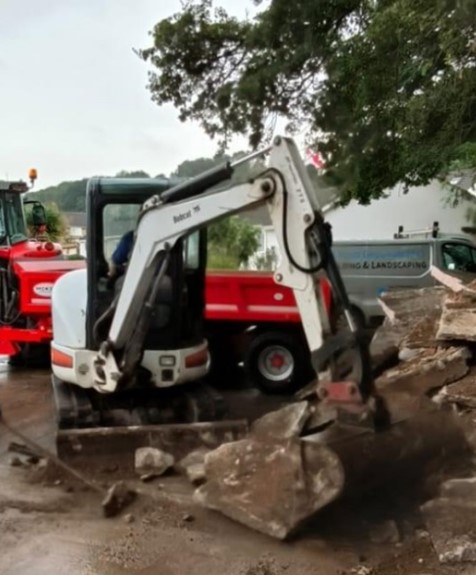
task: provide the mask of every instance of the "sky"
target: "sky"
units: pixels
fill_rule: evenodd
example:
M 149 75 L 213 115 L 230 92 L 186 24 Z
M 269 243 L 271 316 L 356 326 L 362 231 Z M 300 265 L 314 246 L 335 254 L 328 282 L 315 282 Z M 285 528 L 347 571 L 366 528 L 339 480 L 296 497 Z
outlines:
M 173 106 L 160 107 L 152 102 L 147 86 L 148 64 L 139 59 L 132 50 L 150 47 L 151 39 L 149 33 L 158 21 L 180 11 L 180 0 L 0 0 L 0 179 L 27 179 L 31 166 L 38 170 L 37 190 L 60 182 L 98 175 L 114 175 L 121 170 L 144 170 L 152 175 L 171 173 L 183 160 L 214 155 L 217 143 L 208 138 L 197 123 L 181 123 Z M 254 10 L 252 0 L 219 0 L 219 4 L 238 16 Z M 246 149 L 246 140 L 236 138 L 232 149 Z

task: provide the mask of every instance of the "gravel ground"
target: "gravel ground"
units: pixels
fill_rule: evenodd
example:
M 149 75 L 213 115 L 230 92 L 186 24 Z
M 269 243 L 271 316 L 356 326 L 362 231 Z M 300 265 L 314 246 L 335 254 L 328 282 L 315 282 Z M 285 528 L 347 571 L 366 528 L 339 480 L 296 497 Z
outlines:
M 56 573 L 63 575 L 157 575 L 223 575 L 387 575 L 394 574 L 419 575 L 465 573 L 476 573 L 476 568 L 443 568 L 439 564 L 418 512 L 418 499 L 408 494 L 390 495 L 374 494 L 365 501 L 343 502 L 322 512 L 294 541 L 283 543 L 249 530 L 216 513 L 197 507 L 192 500 L 193 490 L 184 479 L 174 476 L 156 479 L 150 483 L 135 485 L 141 491 L 136 501 L 117 518 L 103 519 L 97 495 L 63 481 L 59 484 L 47 482 L 36 466 L 12 466 L 7 447 L 12 438 L 2 430 L 0 439 L 0 575 L 38 575 Z M 45 446 L 52 446 L 54 431 L 48 373 L 43 371 L 10 372 L 6 365 L 0 365 L 0 402 L 8 419 Z M 386 534 L 383 525 L 397 527 L 398 537 Z

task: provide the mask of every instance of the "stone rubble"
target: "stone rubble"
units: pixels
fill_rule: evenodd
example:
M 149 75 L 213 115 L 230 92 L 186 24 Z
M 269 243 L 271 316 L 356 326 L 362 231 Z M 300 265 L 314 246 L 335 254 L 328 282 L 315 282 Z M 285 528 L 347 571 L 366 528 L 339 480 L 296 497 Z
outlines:
M 384 323 L 387 330 L 393 326 L 397 333 L 392 344 L 387 343 L 387 353 L 395 353 L 394 347 L 398 347 L 399 362 L 380 376 L 376 385 L 381 389 L 398 389 L 421 394 L 433 395 L 433 401 L 441 406 L 448 405 L 457 413 L 470 412 L 476 409 L 476 357 L 474 343 L 476 339 L 476 281 L 466 284 L 461 280 L 433 268 L 432 275 L 442 286 L 420 290 L 409 290 L 382 296 L 382 306 L 387 318 Z M 476 563 L 476 476 L 448 479 L 440 485 L 438 496 L 421 505 L 421 513 L 429 536 L 441 564 L 462 566 Z M 474 452 L 476 444 L 469 428 L 465 434 Z
M 140 476 L 151 474 L 158 476 L 162 475 L 174 465 L 175 461 L 172 455 L 157 448 L 149 447 L 141 447 L 135 450 L 135 467 L 136 473 Z

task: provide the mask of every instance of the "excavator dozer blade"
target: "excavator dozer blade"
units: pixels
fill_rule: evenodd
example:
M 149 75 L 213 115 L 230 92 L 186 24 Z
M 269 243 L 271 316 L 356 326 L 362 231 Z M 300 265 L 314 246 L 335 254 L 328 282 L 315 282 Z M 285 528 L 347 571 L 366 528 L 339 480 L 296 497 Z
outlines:
M 56 448 L 58 457 L 73 467 L 84 470 L 86 468 L 92 471 L 109 470 L 128 476 L 134 472 L 135 452 L 138 447 L 155 447 L 170 453 L 177 462 L 190 452 L 200 447 L 214 449 L 223 443 L 239 440 L 247 434 L 248 424 L 243 420 L 229 420 L 229 421 L 174 424 L 147 425 L 59 430 L 56 435 Z

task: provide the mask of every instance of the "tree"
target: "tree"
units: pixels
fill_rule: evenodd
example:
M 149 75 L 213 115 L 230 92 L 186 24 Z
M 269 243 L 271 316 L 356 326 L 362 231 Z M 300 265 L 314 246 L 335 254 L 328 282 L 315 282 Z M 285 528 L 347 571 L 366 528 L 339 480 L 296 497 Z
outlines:
M 237 216 L 232 216 L 221 220 L 209 226 L 208 231 L 208 267 L 214 269 L 226 268 L 229 269 L 239 269 L 242 265 L 246 265 L 250 257 L 255 253 L 259 246 L 259 229 Z
M 364 204 L 400 182 L 406 187 L 426 184 L 435 177 L 444 177 L 464 156 L 466 167 L 476 168 L 476 0 L 344 0 L 329 2 L 310 0 L 286 0 L 254 1 L 261 8 L 253 20 L 241 21 L 228 15 L 224 9 L 213 9 L 211 0 L 186 3 L 181 12 L 159 22 L 153 27 L 153 45 L 136 53 L 152 65 L 148 87 L 156 104 L 172 103 L 178 110 L 180 120 L 198 120 L 211 137 L 218 137 L 223 146 L 231 134 L 247 134 L 252 148 L 268 139 L 270 120 L 277 117 L 287 117 L 290 135 L 305 130 L 309 132 L 308 142 L 322 153 L 328 167 L 326 179 L 338 187 L 344 202 L 354 197 Z
M 52 241 L 62 241 L 65 237 L 67 226 L 63 216 L 55 203 L 50 202 L 50 203 L 45 204 L 46 222 L 46 231 L 48 238 Z M 34 237 L 35 231 L 32 222 L 32 210 L 27 208 L 25 211 L 27 225 L 30 236 Z
M 146 172 L 142 170 L 130 171 L 125 170 L 121 170 L 121 171 L 117 173 L 115 177 L 122 178 L 150 178 L 150 175 Z

